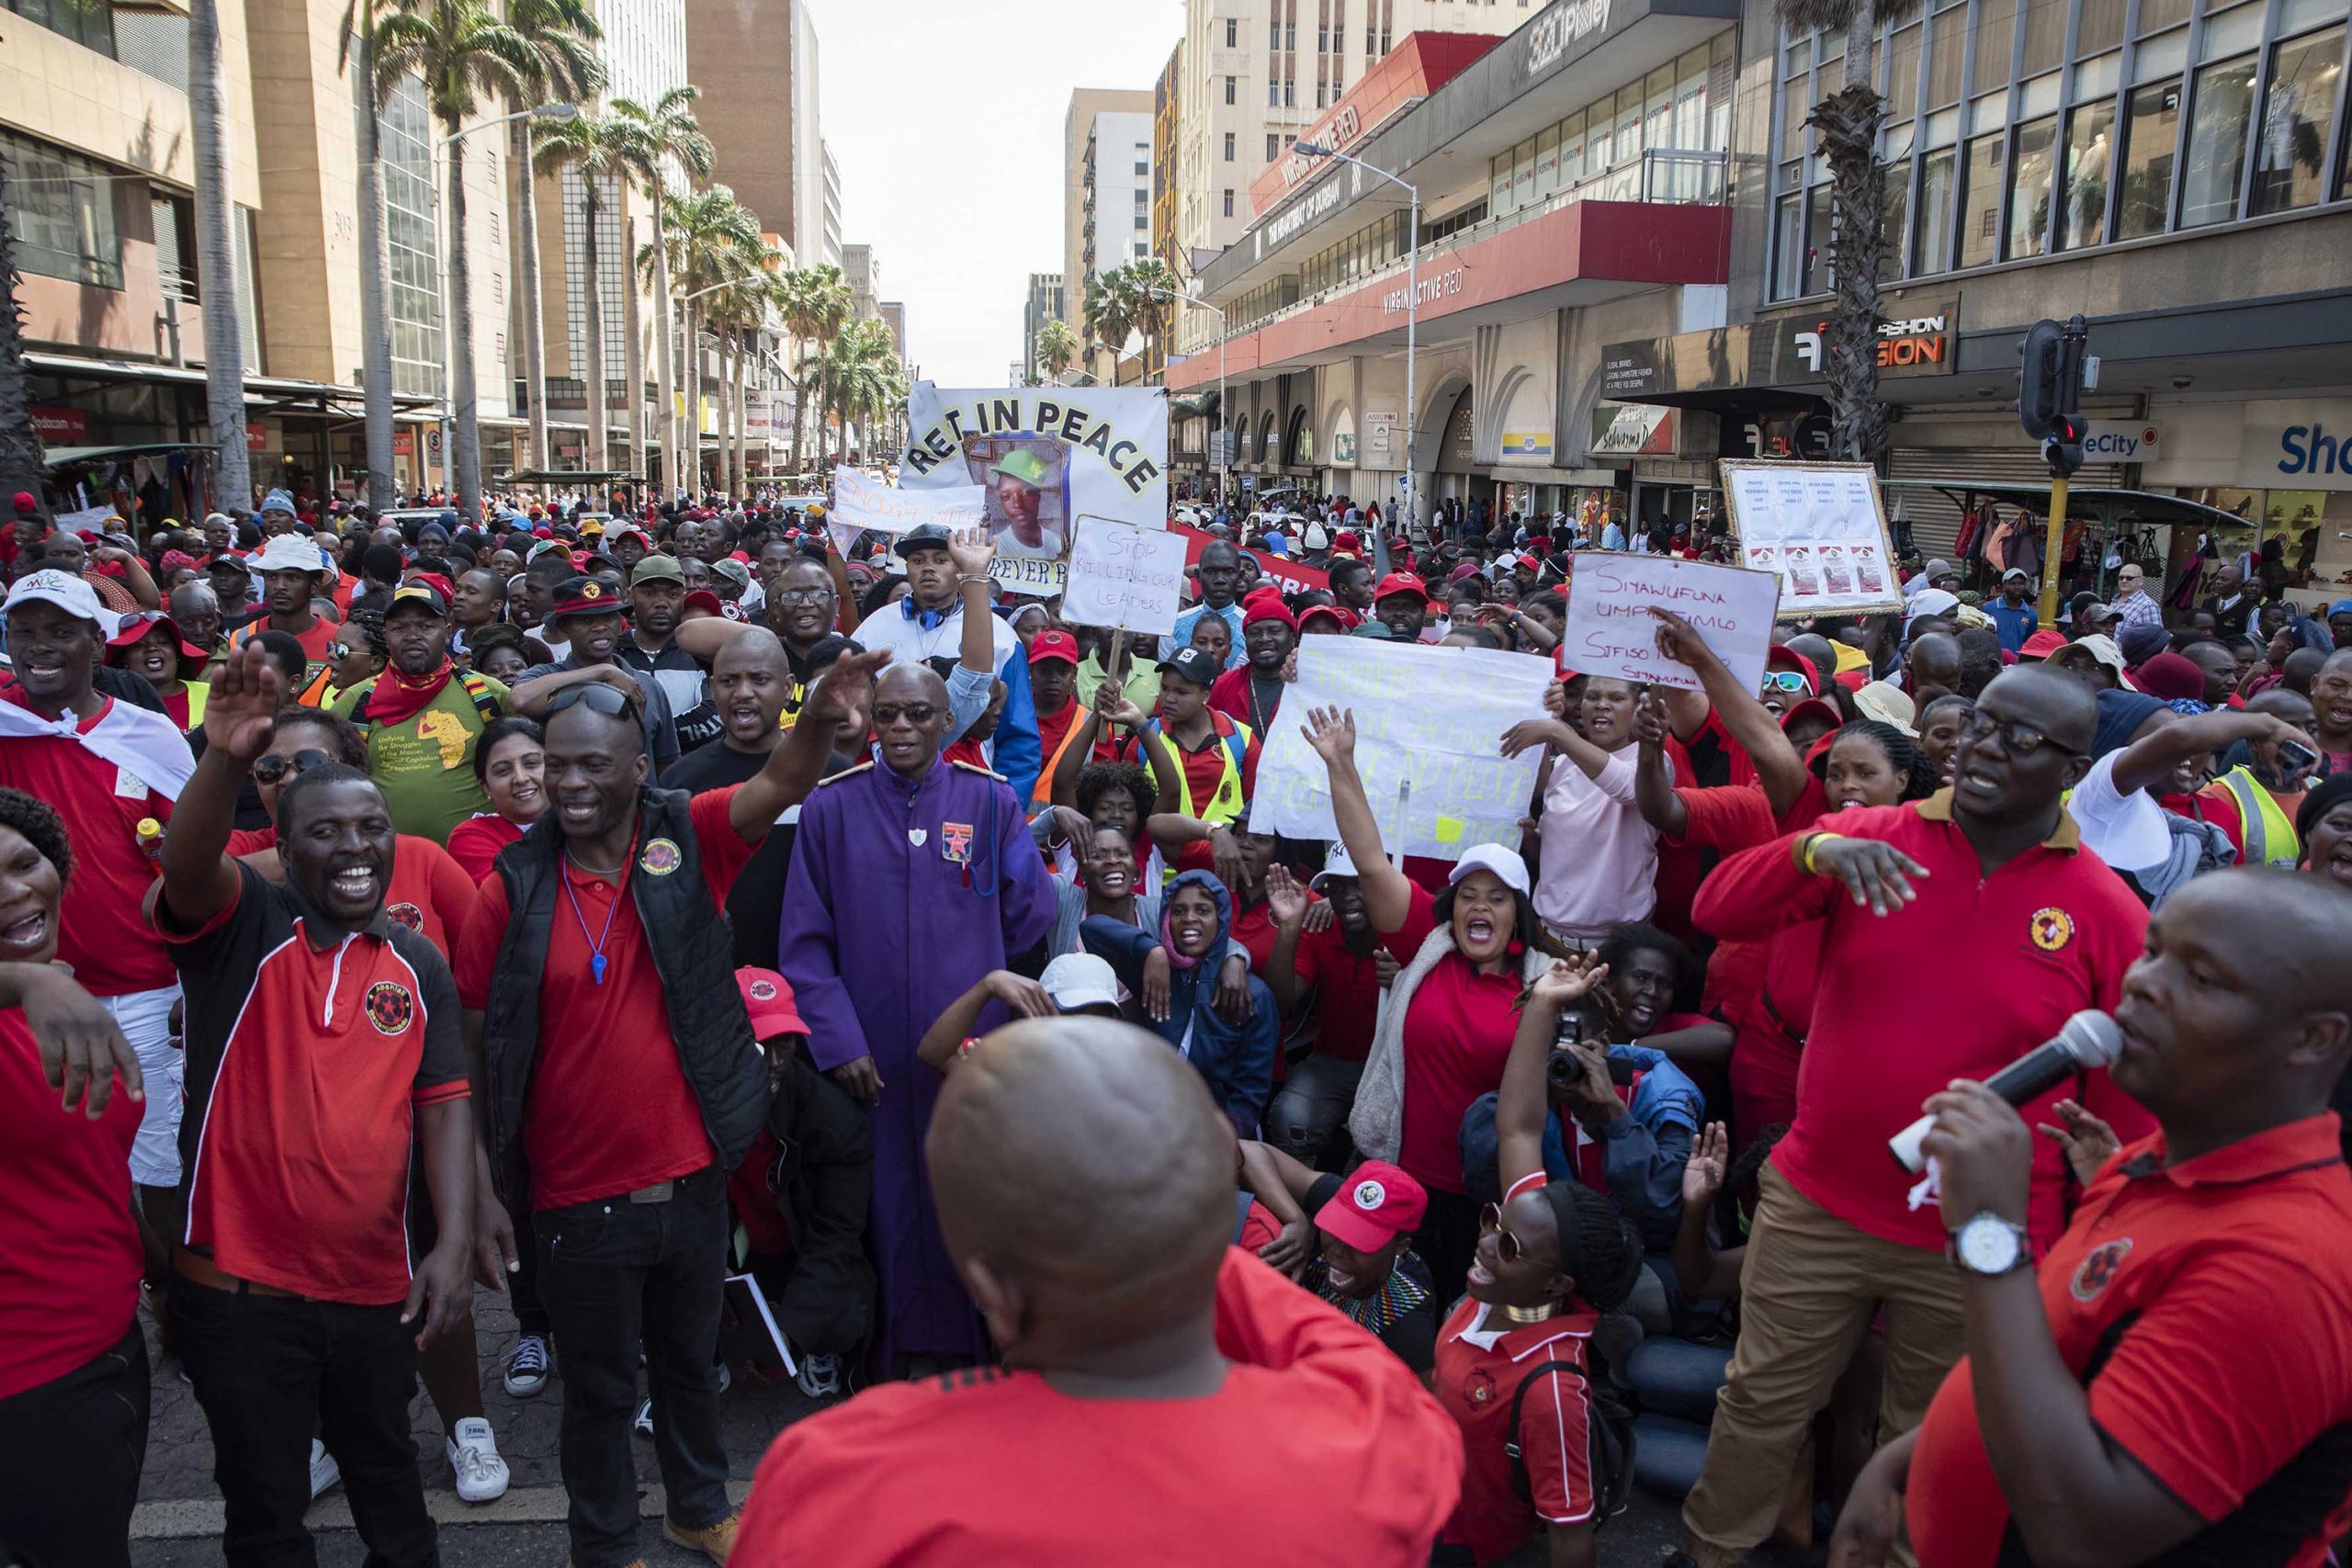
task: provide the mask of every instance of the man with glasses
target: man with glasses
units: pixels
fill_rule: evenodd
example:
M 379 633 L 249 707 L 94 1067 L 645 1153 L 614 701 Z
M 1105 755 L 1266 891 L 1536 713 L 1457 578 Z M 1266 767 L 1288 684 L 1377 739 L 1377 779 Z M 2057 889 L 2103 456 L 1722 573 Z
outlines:
M 1718 939 L 1758 941 L 1807 921 L 1819 921 L 1819 981 L 1793 1123 L 1765 1168 L 1742 1280 L 1742 1331 L 1713 1424 L 1704 1469 L 1683 1513 L 1698 1564 L 1729 1568 L 1773 1531 L 1793 1455 L 1872 1318 L 1883 1307 L 1887 1330 L 1878 1436 L 1886 1441 L 1916 1427 L 1943 1374 L 1963 1351 L 1961 1291 L 1935 1207 L 1889 1156 L 1884 1144 L 1954 1078 L 1984 1079 L 2055 1034 L 2076 1010 L 2113 1009 L 2146 925 L 2146 909 L 2081 838 L 2062 797 L 2086 773 L 2098 717 L 2090 692 L 2065 673 L 2030 665 L 2000 675 L 1983 693 L 1957 744 L 1952 785 L 1920 802 L 1842 812 L 1816 829 L 1737 853 L 1718 866 L 1692 906 L 1695 923 Z M 2147 1113 L 2095 1071 L 2021 1110 L 2027 1121 L 2057 1122 L 2052 1107 L 2064 1093 L 2109 1121 L 2126 1143 L 2154 1129 Z M 2058 1144 L 2037 1150 L 2028 1230 L 2043 1246 L 2064 1228 L 2064 1160 Z M 1969 976 L 1971 1006 L 1959 1012 L 1922 1010 L 1917 990 L 1897 977 L 1934 973 Z
M 2110 604 L 2122 625 L 2146 625 L 2162 626 L 2163 619 L 2161 605 L 2145 591 L 2145 575 L 2142 567 L 2135 563 L 2126 563 L 2116 573 L 2116 596 Z
M 604 683 L 628 697 L 644 729 L 646 752 L 656 778 L 681 754 L 667 697 L 660 682 L 640 679 L 616 663 L 616 650 L 628 631 L 620 596 L 606 582 L 585 576 L 573 576 L 553 591 L 546 622 L 569 649 L 560 660 L 526 670 L 514 682 L 510 706 L 518 715 L 546 721 L 560 694 L 585 684 Z
M 941 1079 L 918 1061 L 919 1043 L 933 1021 L 978 980 L 1038 943 L 1051 927 L 1057 901 L 1014 792 L 999 773 L 940 757 L 951 723 L 947 684 L 927 666 L 893 663 L 873 691 L 873 757 L 820 785 L 803 810 L 785 903 L 777 967 L 794 986 L 817 1065 L 874 1110 L 874 1239 L 883 1314 L 873 1364 L 884 1372 L 918 1358 L 930 1364 L 968 1365 L 988 1355 L 988 1340 L 942 1239 L 923 1161 L 923 1143 Z

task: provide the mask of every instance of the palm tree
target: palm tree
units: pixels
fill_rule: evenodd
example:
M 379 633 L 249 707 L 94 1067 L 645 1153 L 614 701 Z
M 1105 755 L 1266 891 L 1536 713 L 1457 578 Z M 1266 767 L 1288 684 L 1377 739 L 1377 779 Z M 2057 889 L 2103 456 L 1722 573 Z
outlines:
M 353 0 L 341 23 L 337 70 L 349 70 L 356 55 L 358 87 L 353 94 L 357 158 L 357 238 L 360 260 L 360 302 L 367 503 L 379 513 L 396 504 L 394 479 L 393 379 L 391 350 L 390 259 L 381 152 L 380 84 L 377 72 L 377 30 L 379 0 Z
M 1044 323 L 1037 333 L 1036 349 L 1039 361 L 1047 373 L 1048 379 L 1057 382 L 1080 356 L 1082 350 L 1077 335 L 1066 322 L 1054 319 Z
M 1094 355 L 1107 351 L 1112 356 L 1114 376 L 1116 358 L 1136 329 L 1133 298 L 1124 289 L 1114 286 L 1118 268 L 1107 275 L 1090 274 L 1085 280 L 1081 307 L 1081 323 L 1087 343 L 1086 357 L 1091 366 Z
M 209 423 L 218 453 L 216 492 L 242 507 L 252 502 L 243 391 L 243 339 L 232 241 L 233 213 L 229 180 L 227 138 L 220 109 L 225 96 L 223 51 L 216 0 L 192 0 L 188 37 L 190 107 L 195 170 L 194 208 L 198 231 Z
M 552 462 L 546 402 L 546 363 L 537 230 L 537 180 L 530 118 L 513 122 L 511 164 L 515 174 L 519 197 L 514 221 L 515 243 L 519 251 L 522 337 L 528 425 L 528 467 L 544 471 Z M 604 37 L 590 5 L 582 0 L 514 0 L 508 12 L 515 26 L 537 44 L 543 67 L 534 86 L 533 104 L 580 103 L 593 98 L 605 85 L 605 69 L 594 45 Z
M 803 353 L 820 352 L 842 332 L 850 320 L 853 295 L 840 268 L 832 264 L 792 270 L 785 276 L 781 308 L 786 330 Z M 791 444 L 792 462 L 796 474 L 806 471 L 802 434 L 804 418 L 813 405 L 804 388 L 797 397 Z
M 544 172 L 578 171 L 583 190 L 584 365 L 576 366 L 585 383 L 588 414 L 587 466 L 595 471 L 608 468 L 607 390 L 605 336 L 601 286 L 600 210 L 609 192 L 616 197 L 618 186 L 635 177 L 651 162 L 651 148 L 641 123 L 614 113 L 591 108 L 570 119 L 551 122 L 536 152 L 536 165 Z
M 847 434 L 853 422 L 868 430 L 904 397 L 904 381 L 894 342 L 885 322 L 870 318 L 854 321 L 820 351 L 805 356 L 797 367 L 805 395 L 812 387 L 818 394 L 820 416 L 817 427 L 820 463 L 826 472 L 847 452 Z M 838 453 L 828 453 L 824 442 L 825 424 L 837 414 L 842 441 Z
M 481 0 L 388 0 L 388 11 L 377 21 L 377 86 L 380 104 L 412 72 L 423 79 L 428 109 L 439 127 L 447 152 L 447 225 L 441 241 L 448 254 L 453 439 L 451 459 L 460 516 L 469 524 L 482 517 L 480 431 L 473 341 L 463 130 L 485 96 L 498 103 L 526 97 L 541 77 L 540 53 L 531 39 Z
M 1848 460 L 1883 462 L 1888 444 L 1888 413 L 1879 394 L 1878 336 L 1881 268 L 1889 246 L 1884 199 L 1885 170 L 1878 151 L 1886 103 L 1874 89 L 1876 36 L 1882 28 L 1899 24 L 1916 7 L 1917 0 L 1779 0 L 1780 18 L 1792 34 L 1843 32 L 1846 39 L 1844 85 L 1815 106 L 1805 123 L 1815 131 L 1830 176 L 1833 230 L 1829 248 L 1834 299 L 1828 321 L 1826 366 L 1838 454 Z
M 6 164 L 0 164 L 0 488 L 12 494 L 20 489 L 40 495 L 46 464 L 43 445 L 32 423 L 20 309 L 17 298 L 20 280 L 14 255 L 14 238 L 6 189 Z
M 1135 330 L 1144 337 L 1147 368 L 1154 368 L 1161 362 L 1163 342 L 1172 323 L 1176 304 L 1171 296 L 1180 292 L 1179 281 L 1166 263 L 1155 255 L 1134 260 L 1116 269 L 1114 288 L 1128 296 Z
M 668 489 L 675 491 L 681 454 L 691 449 L 677 437 L 681 422 L 676 410 L 677 355 L 675 310 L 665 232 L 669 164 L 673 159 L 687 174 L 689 187 L 709 176 L 715 162 L 715 149 L 701 130 L 691 107 L 700 96 L 700 88 L 688 85 L 669 89 L 649 108 L 628 99 L 615 100 L 614 111 L 641 122 L 654 154 L 644 186 L 653 209 L 652 280 L 660 348 L 656 368 L 662 436 Z
M 748 393 L 752 360 L 757 352 L 759 336 L 773 311 L 780 310 L 783 297 L 781 252 L 763 246 L 739 281 L 711 296 L 711 321 L 722 349 L 721 397 L 723 408 L 731 395 L 725 368 L 727 353 L 731 347 L 733 361 L 731 397 L 734 423 L 731 463 L 721 470 L 731 476 L 731 493 L 741 494 L 747 487 Z M 722 417 L 719 446 L 722 464 L 727 464 L 729 446 Z
M 694 298 L 698 291 L 738 279 L 758 265 L 763 244 L 756 217 L 735 197 L 730 187 L 719 184 L 687 195 L 663 197 L 665 242 L 658 256 L 650 244 L 639 255 L 639 266 L 650 275 L 659 265 L 684 298 L 684 320 L 681 342 L 686 357 L 683 387 L 684 407 L 678 465 L 690 488 L 699 484 L 699 444 L 702 388 L 699 325 L 710 308 Z

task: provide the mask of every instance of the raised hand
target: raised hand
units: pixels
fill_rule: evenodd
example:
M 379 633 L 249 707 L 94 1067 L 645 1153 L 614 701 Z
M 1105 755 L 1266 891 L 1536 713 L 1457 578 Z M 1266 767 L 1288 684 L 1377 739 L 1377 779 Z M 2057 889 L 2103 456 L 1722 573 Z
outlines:
M 1270 912 L 1279 927 L 1303 921 L 1307 907 L 1307 893 L 1285 866 L 1277 863 L 1270 868 L 1265 881 L 1266 901 Z
M 1681 1198 L 1686 1207 L 1702 1207 L 1713 1201 L 1724 1185 L 1728 1167 L 1728 1134 L 1724 1122 L 1709 1122 L 1692 1148 L 1682 1175 Z
M 986 577 L 997 552 L 995 546 L 982 527 L 956 530 L 951 535 L 948 543 L 948 553 L 960 576 Z
M 1306 722 L 1301 728 L 1303 735 L 1312 749 L 1329 765 L 1352 760 L 1356 739 L 1356 727 L 1351 709 L 1319 707 L 1310 709 Z
M 876 677 L 892 657 L 888 649 L 856 650 L 842 655 L 823 672 L 804 701 L 798 722 L 828 724 L 861 736 L 868 728 L 866 715 Z
M 1546 971 L 1534 981 L 1530 992 L 1530 1000 L 1555 1009 L 1562 1009 L 1589 994 L 1608 977 L 1609 965 L 1591 961 L 1589 955 L 1580 955 L 1575 960 L 1554 960 Z
M 2061 1145 L 2078 1183 L 2087 1187 L 2109 1158 L 2120 1150 L 2120 1141 L 2111 1126 L 2070 1098 L 2052 1107 L 2061 1125 L 2037 1124 L 2038 1132 Z

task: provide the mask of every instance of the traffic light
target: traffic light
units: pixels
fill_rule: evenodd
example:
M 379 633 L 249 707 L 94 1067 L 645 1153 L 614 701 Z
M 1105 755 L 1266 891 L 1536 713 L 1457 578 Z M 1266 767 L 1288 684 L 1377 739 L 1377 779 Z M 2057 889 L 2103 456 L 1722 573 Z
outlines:
M 2052 475 L 2070 476 L 2079 469 L 2084 460 L 2083 443 L 2086 429 L 2086 423 L 2076 415 L 2062 413 L 2053 417 L 2042 445 L 2042 456 Z
M 2054 476 L 2071 475 L 2082 465 L 2085 427 L 2079 412 L 2087 337 L 2084 317 L 2075 314 L 2064 325 L 2047 319 L 2037 321 L 2020 342 L 2018 409 L 2023 432 L 2042 444 L 2042 454 Z

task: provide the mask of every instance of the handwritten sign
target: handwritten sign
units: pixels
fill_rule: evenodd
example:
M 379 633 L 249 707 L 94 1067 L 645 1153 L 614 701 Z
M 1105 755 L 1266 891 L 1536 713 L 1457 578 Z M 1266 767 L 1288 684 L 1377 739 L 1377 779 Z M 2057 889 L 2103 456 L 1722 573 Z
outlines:
M 835 468 L 834 503 L 830 519 L 838 528 L 902 534 L 921 525 L 934 525 L 956 531 L 979 526 L 986 512 L 983 488 L 978 485 L 915 491 L 892 488 L 872 475 L 846 467 Z
M 1386 847 L 1408 854 L 1453 860 L 1482 842 L 1515 846 L 1534 790 L 1540 749 L 1507 760 L 1498 751 L 1501 734 L 1522 719 L 1543 716 L 1542 698 L 1554 669 L 1548 659 L 1481 649 L 1450 649 L 1335 637 L 1309 637 L 1298 646 L 1298 678 L 1282 699 L 1285 721 L 1273 727 L 1261 761 L 1251 816 L 1252 829 L 1304 839 L 1336 840 L 1326 767 L 1291 718 L 1318 705 L 1353 709 L 1357 729 L 1356 760 Z
M 1893 547 L 1875 471 L 1866 464 L 1726 459 L 1720 462 L 1729 517 L 1743 565 L 1777 573 L 1783 581 L 1778 614 L 1784 618 L 1898 610 L 1902 602 Z
M 1184 581 L 1187 541 L 1173 531 L 1139 528 L 1102 518 L 1081 517 L 1068 564 L 1068 581 L 1061 611 L 1064 619 L 1077 624 L 1172 635 Z
M 1781 585 L 1774 573 L 1674 558 L 1581 551 L 1574 558 L 1561 654 L 1567 669 L 1587 673 L 1693 690 L 1701 688 L 1694 671 L 1657 652 L 1653 605 L 1671 611 L 1689 621 L 1745 691 L 1760 687 Z

